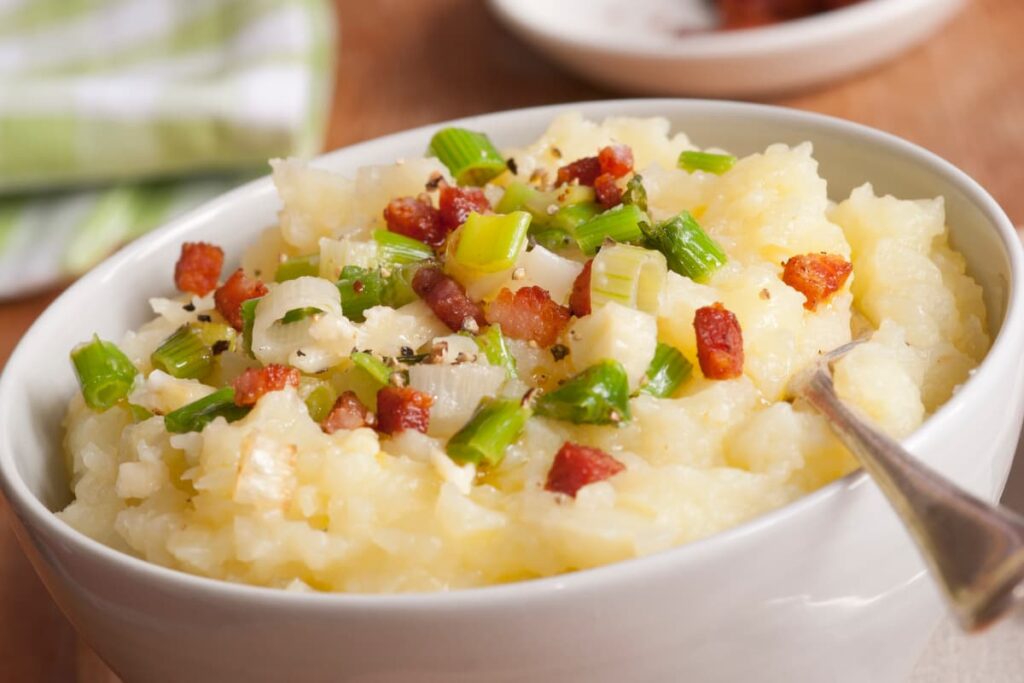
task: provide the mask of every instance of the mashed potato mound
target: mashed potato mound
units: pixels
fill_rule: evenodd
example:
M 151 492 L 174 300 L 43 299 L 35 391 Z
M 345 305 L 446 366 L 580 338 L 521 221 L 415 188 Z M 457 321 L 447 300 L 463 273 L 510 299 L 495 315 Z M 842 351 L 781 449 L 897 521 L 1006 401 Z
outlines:
M 145 375 L 130 399 L 157 415 L 137 422 L 123 406 L 95 413 L 76 395 L 66 418 L 66 444 L 75 498 L 59 517 L 89 536 L 146 560 L 208 577 L 295 590 L 363 592 L 434 591 L 493 584 L 562 573 L 653 553 L 719 532 L 795 499 L 855 469 L 856 463 L 818 415 L 787 400 L 787 385 L 794 372 L 863 331 L 871 338 L 836 365 L 835 384 L 840 395 L 892 436 L 905 437 L 952 394 L 986 353 L 990 342 L 980 288 L 965 271 L 964 259 L 948 244 L 942 198 L 911 201 L 879 196 L 866 184 L 838 204 L 830 202 L 810 145 L 775 146 L 741 160 L 722 176 L 679 170 L 675 158 L 692 144 L 662 119 L 610 119 L 598 124 L 570 114 L 558 118 L 537 142 L 513 154 L 520 178 L 555 173 L 559 166 L 615 141 L 632 146 L 655 220 L 689 210 L 726 252 L 730 260 L 702 285 L 670 272 L 659 309 L 623 331 L 614 308 L 589 324 L 593 334 L 646 334 L 675 347 L 694 364 L 694 377 L 671 399 L 633 398 L 633 420 L 617 428 L 533 419 L 498 467 L 479 472 L 448 460 L 439 435 L 408 432 L 388 439 L 367 428 L 324 434 L 294 389 L 269 393 L 239 422 L 216 420 L 199 433 L 168 434 L 160 415 L 213 391 L 209 386 L 151 371 L 149 354 L 182 323 L 181 303 L 191 302 L 196 315 L 213 309 L 212 297 L 153 301 L 155 319 L 125 337 L 120 346 Z M 361 170 L 351 179 L 292 160 L 274 162 L 274 177 L 284 204 L 279 226 L 257 239 L 242 263 L 251 273 L 267 274 L 285 253 L 357 254 L 389 198 L 422 193 L 425 178 L 447 170 L 432 158 Z M 746 358 L 742 377 L 718 382 L 699 376 L 693 320 L 697 308 L 721 301 L 741 322 Z M 601 448 L 626 466 L 620 475 L 583 487 L 574 499 L 543 490 L 553 456 L 566 439 Z M 848 284 L 814 312 L 803 307 L 804 296 L 780 280 L 780 261 L 814 251 L 840 255 L 854 264 Z M 376 313 L 356 332 L 365 344 L 416 344 L 450 334 L 421 303 Z M 549 354 L 522 344 L 514 347 L 520 369 L 558 378 Z M 249 361 L 225 358 L 218 380 L 239 374 Z M 549 286 L 567 293 L 578 266 Z M 652 349 L 655 340 L 644 338 L 618 347 Z M 648 360 L 622 357 L 623 365 L 642 371 Z M 534 279 L 562 277 L 547 265 Z M 494 197 L 508 175 L 486 191 Z

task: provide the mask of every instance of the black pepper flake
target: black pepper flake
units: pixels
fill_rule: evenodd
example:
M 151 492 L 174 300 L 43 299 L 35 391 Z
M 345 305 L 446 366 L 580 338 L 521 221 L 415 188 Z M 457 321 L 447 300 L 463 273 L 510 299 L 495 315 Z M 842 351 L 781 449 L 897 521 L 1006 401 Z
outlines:
M 408 358 L 414 355 L 415 351 L 411 347 L 407 346 L 402 346 L 400 349 L 400 353 L 403 358 Z
M 510 157 L 506 160 L 506 165 L 509 171 L 514 175 L 518 175 L 518 167 L 516 163 L 514 158 Z
M 227 351 L 230 347 L 230 343 L 226 340 L 217 340 L 213 345 L 211 350 L 213 355 L 216 356 L 221 354 Z
M 443 176 L 439 173 L 435 172 L 435 173 L 431 175 L 425 185 L 425 189 L 428 191 L 433 191 L 437 189 L 443 181 Z
M 552 156 L 559 159 L 563 157 L 562 151 L 558 147 L 552 146 L 550 149 Z
M 206 314 L 201 314 L 197 316 L 197 320 L 201 322 L 208 323 L 212 321 L 212 319 L 210 315 Z
M 562 344 L 555 344 L 549 349 L 555 361 L 561 361 L 569 355 L 569 351 L 568 347 Z
M 195 306 L 194 304 L 190 302 L 182 306 L 183 310 L 187 311 L 188 312 L 192 312 L 196 310 Z
M 299 348 L 296 352 L 296 355 L 299 357 L 304 357 L 307 355 L 300 349 Z

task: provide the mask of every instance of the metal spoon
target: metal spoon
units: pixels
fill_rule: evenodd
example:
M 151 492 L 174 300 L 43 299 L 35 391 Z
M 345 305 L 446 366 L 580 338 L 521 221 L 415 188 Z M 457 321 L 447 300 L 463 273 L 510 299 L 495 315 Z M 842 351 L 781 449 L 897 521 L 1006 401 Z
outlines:
M 857 458 L 878 485 L 911 533 L 932 573 L 944 590 L 960 626 L 967 632 L 980 630 L 1008 614 L 1014 606 L 1024 600 L 1024 518 L 1006 508 L 988 503 L 963 490 L 925 465 L 894 441 L 870 426 L 839 399 L 834 390 L 831 365 L 862 341 L 854 341 L 823 355 L 813 367 L 795 376 L 790 385 L 791 392 L 815 408 L 828 420 L 833 431 Z

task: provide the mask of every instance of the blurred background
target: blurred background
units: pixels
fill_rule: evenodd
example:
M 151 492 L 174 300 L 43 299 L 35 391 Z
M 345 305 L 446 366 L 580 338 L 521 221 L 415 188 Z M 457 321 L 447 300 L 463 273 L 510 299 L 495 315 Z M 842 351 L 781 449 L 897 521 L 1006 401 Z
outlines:
M 1015 0 L 395 0 L 0 0 L 0 368 L 28 326 L 70 281 L 126 242 L 233 186 L 264 174 L 268 156 L 310 156 L 392 132 L 457 117 L 528 106 L 622 97 L 698 95 L 748 99 L 825 113 L 880 128 L 928 148 L 963 169 L 991 192 L 1017 225 L 1024 221 L 1024 3 Z M 76 635 L 35 577 L 4 520 L 0 521 L 0 679 L 14 681 L 116 681 Z M 947 624 L 940 628 L 912 681 L 1024 681 L 1024 627 L 1012 624 L 983 639 L 964 640 Z M 1024 511 L 1024 469 L 1019 458 L 1004 500 Z

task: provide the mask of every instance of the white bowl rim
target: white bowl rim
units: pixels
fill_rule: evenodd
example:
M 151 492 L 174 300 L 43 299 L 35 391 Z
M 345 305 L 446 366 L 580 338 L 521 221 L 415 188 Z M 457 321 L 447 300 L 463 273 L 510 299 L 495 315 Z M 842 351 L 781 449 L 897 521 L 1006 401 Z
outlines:
M 797 516 L 810 514 L 821 502 L 868 483 L 868 475 L 860 469 L 787 504 L 718 533 L 653 554 L 557 575 L 494 585 L 435 592 L 367 593 L 297 592 L 214 579 L 158 565 L 104 545 L 63 522 L 34 495 L 17 472 L 8 430 L 4 429 L 6 405 L 16 398 L 16 388 L 5 371 L 0 377 L 0 487 L 15 515 L 31 517 L 28 527 L 41 526 L 72 549 L 117 566 L 122 572 L 148 574 L 147 580 L 165 582 L 167 590 L 181 590 L 232 601 L 261 600 L 266 607 L 294 607 L 313 610 L 372 609 L 380 612 L 480 608 L 611 586 L 639 578 L 630 574 L 650 573 L 701 561 L 701 555 Z M 928 437 L 936 425 L 965 402 L 983 399 L 982 378 L 1001 372 L 1019 352 L 1010 337 L 1024 338 L 1024 250 L 1008 217 L 995 200 L 971 177 L 934 153 L 894 135 L 836 117 L 770 105 L 715 100 L 676 98 L 640 98 L 566 103 L 508 110 L 435 123 L 361 142 L 314 158 L 315 162 L 405 138 L 423 137 L 443 125 L 476 126 L 526 115 L 546 115 L 550 118 L 569 109 L 588 117 L 673 115 L 672 109 L 748 114 L 866 138 L 909 156 L 958 188 L 992 223 L 1002 242 L 1011 273 L 1004 320 L 987 356 L 961 388 L 902 443 L 911 452 Z M 19 341 L 7 364 L 13 367 L 25 353 L 33 333 L 57 313 L 63 299 L 99 280 L 167 233 L 182 230 L 255 193 L 266 191 L 272 183 L 267 175 L 220 196 L 129 244 L 78 280 L 52 303 Z
M 823 13 L 767 26 L 735 31 L 714 31 L 689 35 L 672 42 L 657 41 L 643 42 L 625 40 L 604 42 L 542 22 L 530 21 L 528 13 L 520 11 L 520 0 L 489 0 L 490 5 L 502 20 L 522 35 L 534 35 L 549 43 L 558 43 L 583 51 L 594 51 L 622 57 L 640 57 L 664 61 L 715 59 L 758 56 L 768 52 L 784 52 L 810 45 L 830 44 L 839 39 L 861 34 L 878 25 L 903 20 L 920 10 L 931 6 L 932 0 L 869 0 Z M 950 0 L 951 5 L 959 5 L 955 0 Z

